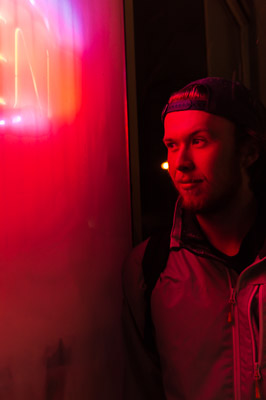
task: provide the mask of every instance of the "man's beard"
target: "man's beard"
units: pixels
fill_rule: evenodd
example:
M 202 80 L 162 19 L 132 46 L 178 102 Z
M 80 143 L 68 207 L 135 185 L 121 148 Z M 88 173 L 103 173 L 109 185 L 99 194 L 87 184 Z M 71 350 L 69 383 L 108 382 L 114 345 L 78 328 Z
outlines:
M 196 214 L 201 214 L 203 215 L 216 213 L 221 211 L 228 207 L 237 194 L 240 187 L 240 183 L 239 179 L 237 179 L 221 191 L 217 188 L 212 190 L 208 186 L 206 191 L 202 188 L 193 192 L 189 193 L 189 191 L 181 191 L 179 192 L 181 199 L 181 205 L 183 208 L 195 213 Z

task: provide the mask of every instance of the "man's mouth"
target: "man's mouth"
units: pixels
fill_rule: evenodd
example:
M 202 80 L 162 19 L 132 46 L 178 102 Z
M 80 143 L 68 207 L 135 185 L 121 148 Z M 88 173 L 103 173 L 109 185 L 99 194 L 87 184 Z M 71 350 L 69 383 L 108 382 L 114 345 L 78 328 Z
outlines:
M 180 187 L 185 190 L 187 190 L 192 189 L 196 187 L 201 183 L 204 181 L 200 179 L 190 179 L 188 180 L 181 180 L 177 182 L 179 187 Z

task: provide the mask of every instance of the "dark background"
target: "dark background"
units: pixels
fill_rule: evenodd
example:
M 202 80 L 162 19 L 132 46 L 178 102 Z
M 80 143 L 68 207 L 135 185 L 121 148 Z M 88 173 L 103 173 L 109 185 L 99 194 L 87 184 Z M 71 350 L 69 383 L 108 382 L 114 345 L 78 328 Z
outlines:
M 161 112 L 171 93 L 193 80 L 207 76 L 206 40 L 205 35 L 204 6 L 202 0 L 178 0 L 155 1 L 147 0 L 143 1 L 134 0 L 134 8 L 135 51 L 136 69 L 137 103 L 139 139 L 139 152 L 142 235 L 144 239 L 156 230 L 169 226 L 172 220 L 173 210 L 177 194 L 171 182 L 167 171 L 161 169 L 161 163 L 167 160 L 167 153 L 162 142 L 163 134 L 163 126 L 161 122 Z

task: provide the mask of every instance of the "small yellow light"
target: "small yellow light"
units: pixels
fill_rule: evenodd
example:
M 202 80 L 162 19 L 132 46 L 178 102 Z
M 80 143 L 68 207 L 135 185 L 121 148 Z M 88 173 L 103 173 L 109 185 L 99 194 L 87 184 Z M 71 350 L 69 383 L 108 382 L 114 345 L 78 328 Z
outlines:
M 0 105 L 6 105 L 6 103 L 4 99 L 2 98 L 0 98 Z
M 161 165 L 161 168 L 165 170 L 168 170 L 169 169 L 169 165 L 167 161 L 165 163 L 164 161 Z

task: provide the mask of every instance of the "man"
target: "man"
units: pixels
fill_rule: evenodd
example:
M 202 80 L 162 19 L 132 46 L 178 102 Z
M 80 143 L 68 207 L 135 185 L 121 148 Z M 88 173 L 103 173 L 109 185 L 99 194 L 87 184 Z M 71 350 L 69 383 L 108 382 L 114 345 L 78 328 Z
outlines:
M 158 269 L 156 257 L 149 260 L 147 273 L 147 250 L 152 240 L 147 240 L 135 248 L 126 263 L 123 275 L 125 299 L 123 316 L 129 368 L 126 374 L 125 399 L 210 400 L 249 400 L 257 398 L 266 399 L 266 240 L 265 209 L 264 199 L 266 172 L 265 156 L 266 146 L 266 112 L 261 103 L 255 100 L 243 85 L 220 78 L 206 78 L 191 83 L 170 97 L 162 115 L 165 130 L 164 141 L 168 151 L 169 173 L 179 194 L 167 254 L 167 262 Z M 151 285 L 148 277 L 156 269 L 157 275 Z M 154 254 L 160 253 L 159 244 L 152 249 Z

